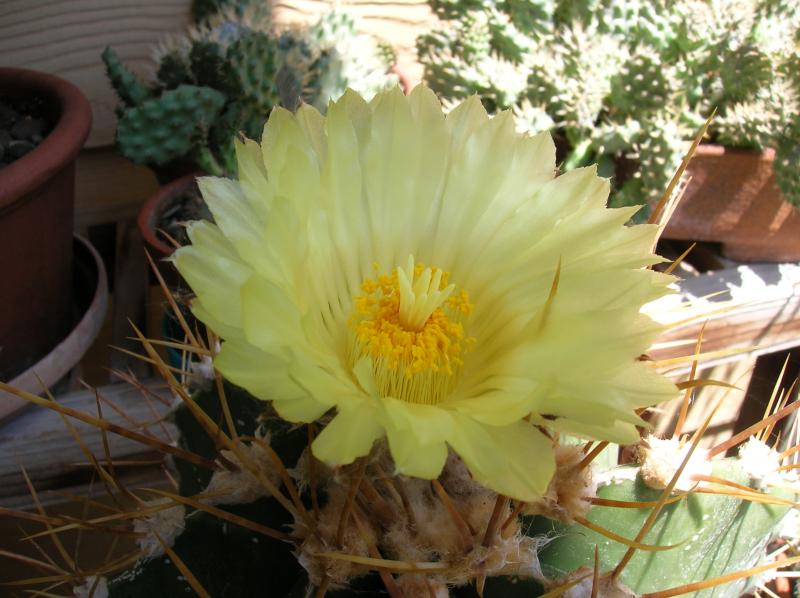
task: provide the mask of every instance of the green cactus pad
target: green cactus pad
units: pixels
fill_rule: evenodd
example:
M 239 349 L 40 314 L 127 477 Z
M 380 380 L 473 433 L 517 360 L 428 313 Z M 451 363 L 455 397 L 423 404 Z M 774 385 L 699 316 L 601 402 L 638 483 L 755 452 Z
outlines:
M 225 102 L 225 96 L 216 90 L 200 87 L 184 85 L 164 93 L 160 98 L 148 100 L 135 108 L 126 111 L 118 123 L 117 138 L 120 149 L 125 156 L 137 163 L 162 164 L 189 154 L 198 134 L 203 135 L 212 125 Z
M 677 92 L 678 84 L 670 75 L 670 70 L 668 66 L 662 63 L 658 54 L 645 48 L 636 48 L 631 57 L 622 67 L 620 71 L 612 80 L 611 92 L 609 100 L 618 112 L 625 116 L 637 115 L 641 118 L 650 112 L 661 110 L 666 106 L 670 95 Z
M 279 98 L 276 80 L 278 68 L 278 49 L 276 40 L 264 33 L 255 32 L 250 35 L 243 37 L 232 44 L 227 50 L 227 60 L 230 66 L 232 81 L 241 94 L 267 112 L 279 102 Z
M 722 86 L 722 93 L 726 102 L 736 102 L 743 101 L 752 96 L 761 88 L 768 86 L 774 75 L 774 66 L 768 55 L 759 48 L 747 43 L 731 51 L 721 52 L 717 55 L 720 82 Z
M 216 89 L 224 90 L 227 83 L 227 77 L 224 51 L 220 45 L 211 41 L 200 40 L 193 43 L 189 55 L 192 75 L 197 85 L 209 87 Z
M 184 56 L 179 51 L 172 51 L 164 55 L 161 59 L 157 73 L 158 80 L 166 90 L 174 89 L 181 85 L 194 83 L 190 68 Z
M 678 545 L 674 549 L 656 552 L 637 551 L 621 576 L 621 581 L 638 593 L 657 591 L 746 569 L 758 563 L 766 543 L 787 511 L 786 507 L 753 503 L 722 495 L 692 493 L 687 498 L 664 507 L 643 542 L 658 545 Z M 626 546 L 579 525 L 567 526 L 537 517 L 528 534 L 550 534 L 555 538 L 539 553 L 543 572 L 553 579 L 561 578 L 583 566 L 593 567 L 595 546 L 599 547 L 600 565 L 602 571 L 612 571 L 627 550 Z M 587 516 L 590 521 L 627 538 L 634 538 L 649 515 L 650 508 L 626 509 L 595 505 Z M 635 481 L 625 480 L 603 486 L 597 494 L 602 498 L 625 501 L 656 501 L 661 492 L 646 487 L 637 476 Z M 747 478 L 735 460 L 725 460 L 715 464 L 714 475 L 742 484 L 747 484 Z M 700 593 L 696 596 L 739 596 L 746 584 L 746 579 Z
M 102 54 L 102 58 L 106 68 L 106 72 L 120 100 L 128 106 L 137 106 L 145 101 L 151 96 L 147 89 L 131 71 L 121 63 L 117 54 L 112 48 L 107 47 Z

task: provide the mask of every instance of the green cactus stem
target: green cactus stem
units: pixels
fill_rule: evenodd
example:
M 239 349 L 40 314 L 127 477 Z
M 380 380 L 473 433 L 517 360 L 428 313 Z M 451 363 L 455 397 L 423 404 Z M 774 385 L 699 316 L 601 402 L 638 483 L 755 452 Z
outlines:
M 125 112 L 119 122 L 117 136 L 121 151 L 135 162 L 143 164 L 164 164 L 190 153 L 198 135 L 203 137 L 216 119 L 225 102 L 223 94 L 210 88 L 182 85 L 175 89 L 167 91 L 158 98 L 147 100 L 140 105 Z
M 730 496 L 693 492 L 679 501 L 665 506 L 651 529 L 641 542 L 656 545 L 676 545 L 673 549 L 656 552 L 637 551 L 622 573 L 620 580 L 637 593 L 658 591 L 747 569 L 759 563 L 767 541 L 776 534 L 779 525 L 790 507 L 757 503 Z M 593 567 L 595 546 L 599 548 L 601 571 L 612 571 L 629 547 L 578 524 L 568 526 L 537 518 L 529 533 L 546 533 L 554 537 L 539 554 L 544 574 L 554 579 L 563 577 L 583 566 Z M 634 538 L 651 512 L 649 508 L 627 508 L 594 506 L 587 517 L 593 523 L 626 538 Z M 629 502 L 652 502 L 658 500 L 661 492 L 647 487 L 636 474 L 636 469 L 630 466 L 615 471 L 618 480 L 599 488 L 599 498 Z M 734 458 L 716 463 L 713 475 L 740 484 L 754 486 Z M 698 596 L 737 597 L 745 590 L 747 578 L 724 586 L 700 592 Z M 788 492 L 772 491 L 779 499 L 792 497 Z
M 106 72 L 121 101 L 127 106 L 134 107 L 139 105 L 151 97 L 147 89 L 133 73 L 126 67 L 121 62 L 115 51 L 111 47 L 106 47 L 102 54 L 102 58 L 106 68 Z

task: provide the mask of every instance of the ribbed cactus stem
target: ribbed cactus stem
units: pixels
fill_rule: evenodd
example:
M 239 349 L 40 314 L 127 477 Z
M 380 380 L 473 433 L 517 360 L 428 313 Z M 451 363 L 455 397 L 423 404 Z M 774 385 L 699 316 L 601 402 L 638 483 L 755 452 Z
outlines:
M 150 94 L 144 84 L 125 66 L 121 62 L 115 51 L 111 47 L 106 47 L 102 54 L 102 58 L 106 68 L 106 72 L 112 84 L 120 99 L 129 107 L 138 106 L 149 98 Z

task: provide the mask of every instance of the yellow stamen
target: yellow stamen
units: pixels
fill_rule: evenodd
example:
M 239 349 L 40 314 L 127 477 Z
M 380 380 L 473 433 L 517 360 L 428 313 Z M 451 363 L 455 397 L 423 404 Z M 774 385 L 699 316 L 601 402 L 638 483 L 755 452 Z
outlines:
M 471 313 L 472 308 L 466 291 L 455 293 L 455 285 L 447 284 L 448 273 L 416 263 L 410 255 L 406 270 L 398 267 L 392 274 L 364 280 L 361 287 L 365 294 L 354 298 L 355 308 L 349 323 L 354 332 L 354 345 L 350 355 L 353 363 L 365 355 L 371 358 L 377 387 L 382 396 L 389 396 L 416 403 L 437 404 L 453 385 L 453 375 L 463 363 L 463 355 L 475 340 L 466 336 L 461 320 Z

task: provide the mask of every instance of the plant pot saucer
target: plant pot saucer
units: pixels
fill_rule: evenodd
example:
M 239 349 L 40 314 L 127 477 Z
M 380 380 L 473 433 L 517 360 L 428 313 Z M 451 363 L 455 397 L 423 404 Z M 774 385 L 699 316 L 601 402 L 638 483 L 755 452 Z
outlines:
M 78 322 L 72 329 L 52 350 L 35 364 L 7 383 L 13 387 L 38 395 L 42 394 L 42 386 L 51 387 L 76 366 L 96 338 L 104 321 L 108 303 L 108 291 L 106 271 L 101 258 L 92 245 L 80 236 L 75 235 L 73 241 L 73 300 L 79 312 Z M 22 399 L 0 391 L 0 422 L 17 413 L 29 403 Z

